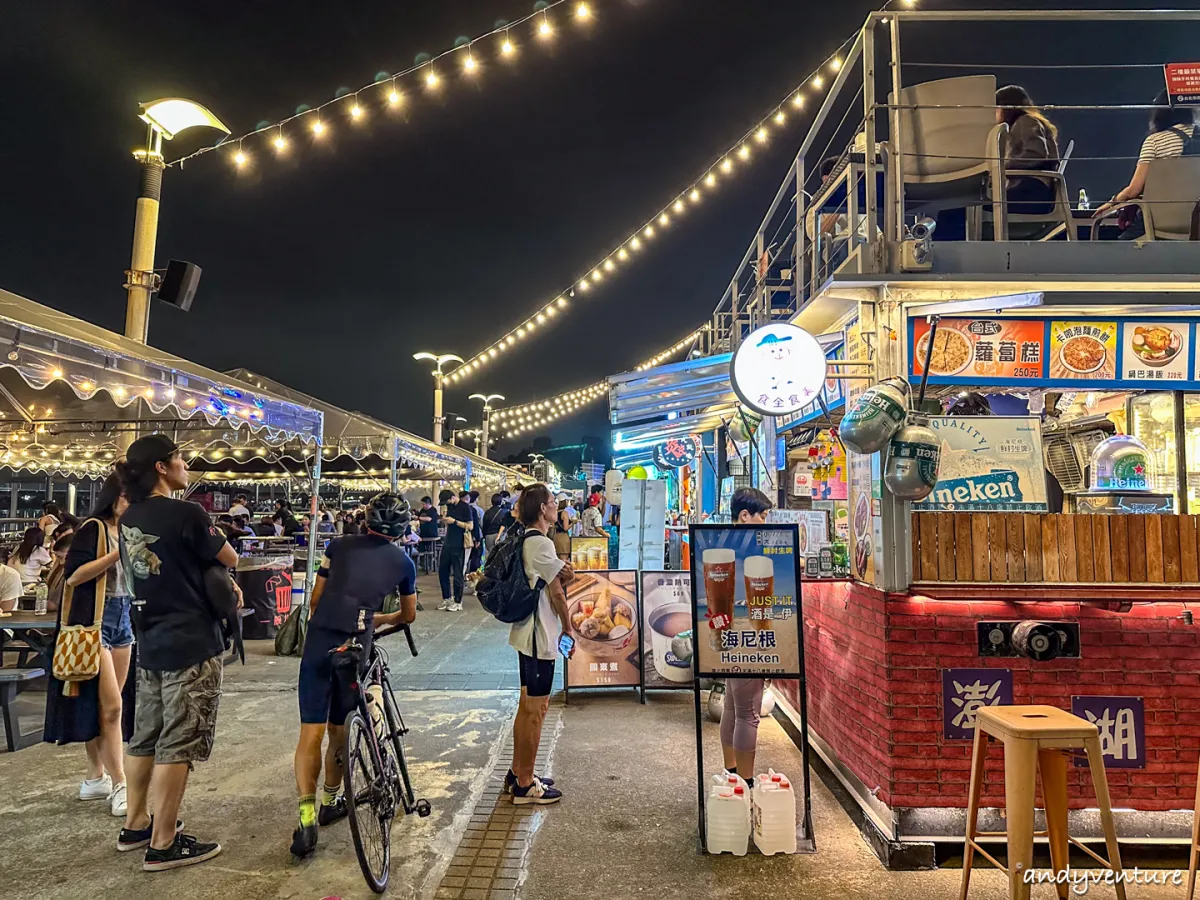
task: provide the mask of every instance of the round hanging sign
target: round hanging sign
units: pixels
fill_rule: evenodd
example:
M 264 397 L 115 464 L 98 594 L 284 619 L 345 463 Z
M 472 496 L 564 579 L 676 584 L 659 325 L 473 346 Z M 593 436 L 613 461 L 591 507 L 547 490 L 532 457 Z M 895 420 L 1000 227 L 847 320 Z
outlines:
M 654 465 L 660 469 L 681 468 L 688 465 L 696 460 L 700 453 L 700 447 L 699 438 L 693 434 L 681 438 L 669 440 L 654 447 L 652 458 Z
M 744 338 L 731 362 L 731 380 L 734 391 L 743 403 L 763 415 L 786 416 L 798 412 L 815 401 L 819 395 L 827 375 L 827 364 L 824 351 L 817 340 L 807 331 L 788 323 L 774 323 L 755 330 Z

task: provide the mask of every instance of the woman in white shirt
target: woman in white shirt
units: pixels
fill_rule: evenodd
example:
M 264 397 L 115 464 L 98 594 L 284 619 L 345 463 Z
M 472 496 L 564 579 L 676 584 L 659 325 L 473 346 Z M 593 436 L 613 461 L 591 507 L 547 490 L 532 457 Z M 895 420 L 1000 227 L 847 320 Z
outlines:
M 513 762 L 505 780 L 505 790 L 512 793 L 514 805 L 538 804 L 543 805 L 558 802 L 562 796 L 551 779 L 535 774 L 534 767 L 554 678 L 555 659 L 559 653 L 559 640 L 570 624 L 564 587 L 575 578 L 571 566 L 557 557 L 551 534 L 557 518 L 558 503 L 545 484 L 535 484 L 523 490 L 516 513 L 526 532 L 522 547 L 522 559 L 530 587 L 535 587 L 540 579 L 544 585 L 540 593 L 537 609 L 526 619 L 512 626 L 509 643 L 518 651 L 521 686 L 520 699 L 513 730 L 514 743 Z
M 53 560 L 50 552 L 44 547 L 45 535 L 41 528 L 35 526 L 26 530 L 20 544 L 9 558 L 7 565 L 19 573 L 23 585 L 32 584 L 40 580 L 41 570 Z
M 1155 99 L 1155 108 L 1151 116 L 1149 133 L 1143 142 L 1131 182 L 1111 200 L 1098 208 L 1093 217 L 1099 217 L 1122 203 L 1142 197 L 1150 164 L 1155 159 L 1180 157 L 1195 132 L 1195 109 L 1191 107 L 1172 107 L 1165 89 Z M 1137 220 L 1124 230 L 1120 236 L 1121 240 L 1132 240 L 1145 235 L 1144 223 L 1139 212 Z

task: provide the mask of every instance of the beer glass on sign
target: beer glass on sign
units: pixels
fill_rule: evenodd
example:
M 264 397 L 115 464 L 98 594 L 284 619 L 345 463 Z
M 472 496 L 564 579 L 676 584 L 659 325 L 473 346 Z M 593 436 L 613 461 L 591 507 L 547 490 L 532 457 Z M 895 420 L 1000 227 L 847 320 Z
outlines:
M 747 608 L 752 628 L 759 631 L 771 629 L 773 625 L 772 612 L 774 593 L 774 577 L 773 560 L 766 556 L 752 556 L 744 561 L 743 567 Z
M 702 567 L 706 601 L 709 617 L 714 618 L 723 614 L 726 618 L 726 628 L 709 628 L 709 648 L 718 652 L 721 648 L 721 635 L 732 622 L 734 607 L 736 584 L 736 555 L 734 550 L 722 548 L 705 549 L 702 554 Z

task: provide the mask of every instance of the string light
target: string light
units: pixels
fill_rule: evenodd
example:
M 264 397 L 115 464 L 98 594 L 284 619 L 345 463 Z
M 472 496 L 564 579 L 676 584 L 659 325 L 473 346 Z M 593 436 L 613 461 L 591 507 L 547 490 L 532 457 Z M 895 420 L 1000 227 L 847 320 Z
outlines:
M 283 151 L 287 146 L 287 141 L 281 131 L 273 141 L 274 145 L 278 151 Z
M 350 112 L 353 118 L 357 119 L 361 119 L 363 115 L 363 110 L 361 106 L 356 102 L 354 106 L 351 108 Z
M 319 137 L 325 132 L 325 124 L 318 118 L 312 123 L 312 132 Z
M 440 61 L 461 49 L 463 42 L 459 40 L 453 48 L 445 50 L 431 57 L 427 54 L 420 54 L 417 62 L 393 74 L 381 71 L 370 84 L 363 85 L 355 91 L 339 90 L 336 97 L 314 107 L 303 105 L 292 115 L 270 122 L 264 122 L 258 127 L 230 140 L 243 141 L 263 133 L 272 134 L 313 111 L 319 116 L 322 111 L 349 98 L 361 111 L 351 113 L 356 119 L 366 114 L 366 108 L 358 103 L 359 92 L 377 88 L 381 82 L 386 86 L 390 83 L 391 87 L 386 96 L 390 103 L 397 104 L 400 96 L 396 88 L 396 80 L 429 69 L 425 76 L 429 88 L 435 87 L 442 79 L 431 70 Z M 494 28 L 465 42 L 468 47 L 484 39 L 503 34 L 500 53 L 505 56 L 513 56 L 516 49 L 510 35 L 511 29 L 535 20 L 537 34 L 545 40 L 555 33 L 547 13 L 568 0 L 549 0 L 539 3 L 533 12 L 512 21 L 500 20 Z M 167 166 L 179 166 L 214 149 L 213 145 L 207 146 L 173 160 Z M 471 76 L 484 67 L 469 50 L 463 68 Z M 575 19 L 582 21 L 594 18 L 588 4 L 575 2 Z M 313 131 L 320 135 L 325 128 L 313 125 Z
M 638 251 L 644 241 L 652 240 L 655 235 L 655 223 L 665 229 L 670 223 L 669 209 L 680 215 L 686 209 L 685 198 L 697 202 L 700 196 L 699 185 L 703 184 L 709 190 L 717 189 L 723 177 L 732 175 L 735 165 L 729 154 L 735 155 L 744 165 L 753 161 L 749 140 L 764 144 L 770 141 L 772 129 L 788 121 L 783 109 L 789 102 L 798 107 L 804 104 L 804 84 L 823 85 L 820 71 L 835 60 L 840 60 L 848 41 L 820 63 L 814 73 L 801 82 L 801 89 L 794 88 L 762 119 L 710 165 L 698 179 L 689 184 L 638 228 L 590 267 L 587 274 L 575 280 L 575 291 L 588 292 L 600 279 L 596 274 L 602 270 L 616 274 L 620 263 L 628 261 L 629 250 Z M 502 352 L 509 346 L 507 338 L 522 327 L 527 328 L 541 310 L 535 310 L 524 320 L 448 375 L 447 382 L 454 383 L 464 382 L 473 370 L 470 363 L 487 356 L 493 347 Z
M 513 437 L 566 416 L 607 395 L 608 385 L 606 380 L 544 400 L 534 401 L 517 406 L 493 410 L 490 416 L 497 427 L 506 429 L 505 437 Z M 656 366 L 692 345 L 710 326 L 706 324 L 635 368 L 640 371 Z
M 388 98 L 389 103 L 394 106 L 398 105 L 403 101 L 403 96 L 399 90 L 393 85 L 393 86 L 389 93 Z

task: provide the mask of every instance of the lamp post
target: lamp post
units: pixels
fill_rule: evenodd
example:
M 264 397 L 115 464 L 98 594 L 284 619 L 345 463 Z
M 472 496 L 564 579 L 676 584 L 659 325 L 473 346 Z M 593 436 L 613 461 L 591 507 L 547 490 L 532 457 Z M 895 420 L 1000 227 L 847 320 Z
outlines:
M 182 98 L 164 98 L 140 105 L 143 111 L 139 118 L 147 124 L 146 148 L 133 151 L 142 168 L 139 195 L 137 199 L 130 268 L 126 272 L 127 303 L 125 336 L 141 343 L 147 343 L 150 298 L 157 285 L 154 270 L 154 262 L 162 177 L 165 166 L 161 148 L 163 139 L 170 140 L 185 129 L 201 126 L 212 127 L 229 135 L 230 130 L 204 106 Z
M 486 459 L 488 455 L 489 437 L 489 420 L 492 409 L 490 404 L 492 400 L 505 400 L 504 395 L 496 394 L 490 394 L 486 395 L 478 393 L 470 395 L 470 399 L 477 399 L 483 401 L 483 407 L 481 433 L 481 442 L 482 450 L 476 451 Z
M 442 409 L 442 403 L 444 375 L 442 368 L 445 363 L 453 361 L 457 362 L 461 365 L 463 361 L 461 357 L 453 354 L 435 354 L 430 352 L 422 351 L 413 355 L 414 360 L 428 360 L 434 362 L 436 367 L 433 373 L 434 379 L 433 439 L 435 444 L 441 445 L 444 420 Z
M 474 437 L 475 441 L 475 451 L 476 455 L 486 455 L 481 453 L 480 443 L 483 432 L 481 429 L 466 429 L 455 433 L 465 436 Z

